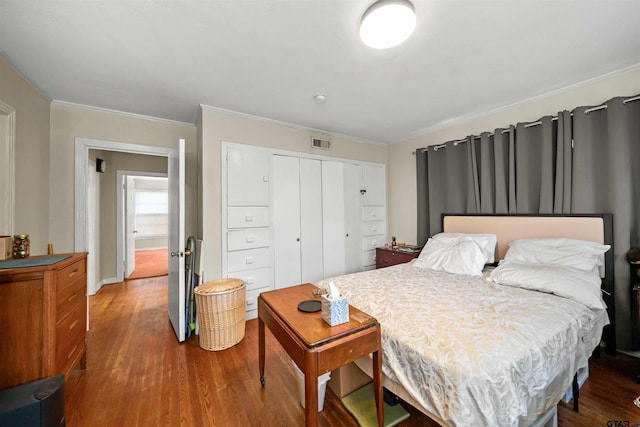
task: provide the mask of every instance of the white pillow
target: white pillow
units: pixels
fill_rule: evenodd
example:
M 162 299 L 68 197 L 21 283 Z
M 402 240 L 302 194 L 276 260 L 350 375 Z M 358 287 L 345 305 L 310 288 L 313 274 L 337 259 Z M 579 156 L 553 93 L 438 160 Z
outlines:
M 494 234 L 479 234 L 457 233 L 448 233 L 442 232 L 431 237 L 434 239 L 455 239 L 459 237 L 466 237 L 475 240 L 482 248 L 486 256 L 486 262 L 487 264 L 495 262 L 495 250 L 497 242 L 497 236 Z
M 606 309 L 601 292 L 601 280 L 597 270 L 587 271 L 578 268 L 558 265 L 528 264 L 515 261 L 504 261 L 490 273 L 489 280 L 502 285 L 516 287 L 549 293 L 576 301 L 588 307 L 598 309 Z
M 565 238 L 542 238 L 540 239 L 522 239 L 511 242 L 504 259 L 506 261 L 516 261 L 525 263 L 561 265 L 576 268 L 587 271 L 592 271 L 596 268 L 604 265 L 604 253 L 610 249 L 610 245 L 602 245 L 594 242 Z
M 448 239 L 438 239 L 430 238 L 413 264 L 414 267 L 432 269 L 432 270 L 464 275 L 481 276 L 484 265 L 486 261 L 486 256 L 483 249 L 476 240 L 461 236 L 460 237 Z

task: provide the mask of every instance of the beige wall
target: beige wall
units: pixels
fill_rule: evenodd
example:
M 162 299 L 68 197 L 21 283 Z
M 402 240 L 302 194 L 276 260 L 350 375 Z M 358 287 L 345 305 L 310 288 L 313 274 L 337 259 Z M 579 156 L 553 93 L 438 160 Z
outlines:
M 535 121 L 546 115 L 553 115 L 562 110 L 571 110 L 578 106 L 597 105 L 613 97 L 635 95 L 640 93 L 640 69 L 613 76 L 558 93 L 516 105 L 510 108 L 443 129 L 431 132 L 406 141 L 389 146 L 387 175 L 389 234 L 396 236 L 398 240 L 408 243 L 415 243 L 417 234 L 416 173 L 415 157 L 413 153 L 416 149 L 457 139 L 517 123 Z
M 206 245 L 205 260 L 205 280 L 219 279 L 221 272 L 221 142 L 229 142 L 267 147 L 304 153 L 386 164 L 387 160 L 387 147 L 381 144 L 362 142 L 343 137 L 331 136 L 332 144 L 331 151 L 320 151 L 310 147 L 310 135 L 315 133 L 308 130 L 267 121 L 217 111 L 204 107 L 199 120 L 201 136 L 198 142 L 198 151 L 201 161 L 199 194 L 198 198 L 201 205 L 198 228 Z
M 14 233 L 29 233 L 31 242 L 31 255 L 47 254 L 47 245 L 49 241 L 49 196 L 48 192 L 49 170 L 49 102 L 4 60 L 0 56 L 0 99 L 16 110 L 14 159 L 15 173 L 15 192 Z
M 57 252 L 74 251 L 74 174 L 75 138 L 83 138 L 161 147 L 174 147 L 178 139 L 182 138 L 186 140 L 186 162 L 187 166 L 186 181 L 186 231 L 189 235 L 195 233 L 196 219 L 195 211 L 196 191 L 196 129 L 194 125 L 152 119 L 130 115 L 87 108 L 54 102 L 51 107 L 50 181 L 48 185 L 50 197 L 49 214 L 50 239 Z M 148 155 L 131 163 L 129 160 L 107 161 L 113 165 L 118 162 L 120 169 L 145 170 Z M 105 218 L 106 214 L 115 210 L 115 205 L 109 206 L 116 201 L 107 201 L 104 194 L 101 203 L 101 223 L 114 222 L 116 216 Z M 111 265 L 109 258 L 115 259 L 115 244 L 103 242 L 100 249 L 101 257 L 105 263 Z M 99 280 L 110 277 L 110 268 L 106 264 Z M 115 239 L 115 230 L 108 240 Z M 115 169 L 108 166 L 107 171 Z

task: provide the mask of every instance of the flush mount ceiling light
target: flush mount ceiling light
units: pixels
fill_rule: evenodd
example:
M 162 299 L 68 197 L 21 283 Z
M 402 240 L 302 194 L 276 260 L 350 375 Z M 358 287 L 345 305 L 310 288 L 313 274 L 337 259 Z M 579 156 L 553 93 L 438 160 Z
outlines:
M 413 4 L 408 0 L 379 0 L 370 6 L 363 15 L 360 28 L 360 36 L 362 40 L 367 46 L 377 49 L 384 49 L 393 47 L 405 41 L 412 33 L 415 27 L 416 21 Z

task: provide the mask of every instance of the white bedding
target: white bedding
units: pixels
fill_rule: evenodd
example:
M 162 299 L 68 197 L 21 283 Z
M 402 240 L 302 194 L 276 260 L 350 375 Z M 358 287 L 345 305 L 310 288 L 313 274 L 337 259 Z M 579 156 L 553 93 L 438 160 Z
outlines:
M 391 267 L 347 275 L 321 281 L 318 286 L 325 289 L 331 279 L 352 305 L 377 318 L 382 327 L 383 371 L 388 378 L 400 384 L 428 412 L 447 425 L 474 426 L 515 426 L 526 424 L 556 405 L 570 385 L 576 370 L 587 365 L 589 356 L 600 341 L 602 329 L 608 322 L 606 311 L 590 309 L 578 302 L 548 294 L 494 284 L 481 277 L 464 276 L 418 268 L 407 263 Z

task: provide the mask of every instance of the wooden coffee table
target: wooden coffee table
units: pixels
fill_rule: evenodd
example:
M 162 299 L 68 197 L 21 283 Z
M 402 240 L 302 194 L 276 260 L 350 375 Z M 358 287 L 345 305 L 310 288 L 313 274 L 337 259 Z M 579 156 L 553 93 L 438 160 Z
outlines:
M 259 364 L 261 385 L 265 386 L 264 374 L 265 364 L 265 324 L 292 359 L 305 375 L 305 406 L 306 426 L 316 426 L 318 405 L 318 376 L 331 371 L 369 354 L 373 354 L 373 380 L 377 414 L 379 426 L 383 427 L 383 406 L 381 334 L 380 326 L 376 319 L 350 305 L 349 308 L 350 322 L 332 327 L 322 320 L 321 313 L 305 313 L 297 309 L 298 304 L 304 300 L 319 299 L 313 295 L 313 290 L 318 288 L 311 284 L 303 284 L 295 286 L 261 293 L 258 298 L 259 338 Z

